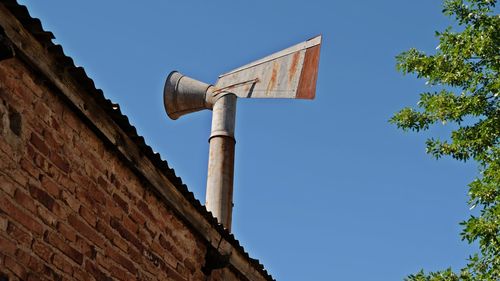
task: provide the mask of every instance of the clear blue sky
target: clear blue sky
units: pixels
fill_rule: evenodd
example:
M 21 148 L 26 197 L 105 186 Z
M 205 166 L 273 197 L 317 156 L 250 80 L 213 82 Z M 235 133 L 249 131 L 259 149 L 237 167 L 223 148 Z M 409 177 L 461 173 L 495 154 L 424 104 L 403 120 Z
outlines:
M 425 138 L 431 135 L 445 136 L 450 130 L 443 126 L 434 127 L 428 134 L 403 133 L 387 122 L 393 113 L 404 106 L 416 104 L 419 93 L 428 89 L 424 82 L 396 72 L 394 56 L 413 46 L 431 53 L 438 45 L 433 31 L 442 30 L 453 22 L 441 14 L 441 1 L 432 0 L 330 1 L 89 1 L 23 1 L 34 17 L 40 18 L 45 29 L 52 31 L 64 49 L 88 74 L 112 101 L 117 102 L 148 143 L 165 158 L 200 201 L 204 202 L 211 112 L 206 111 L 183 117 L 176 121 L 168 119 L 163 109 L 162 96 L 164 80 L 170 71 L 177 70 L 200 80 L 213 83 L 219 74 L 318 34 L 323 36 L 316 101 L 282 100 L 240 100 L 238 104 L 236 132 L 237 138 L 233 232 L 253 258 L 258 258 L 277 280 L 297 281 L 312 280 L 362 280 L 385 281 L 400 280 L 422 268 L 429 270 L 463 266 L 472 248 L 460 240 L 460 221 L 469 216 L 465 186 L 478 172 L 473 162 L 464 164 L 448 159 L 436 160 L 425 154 Z

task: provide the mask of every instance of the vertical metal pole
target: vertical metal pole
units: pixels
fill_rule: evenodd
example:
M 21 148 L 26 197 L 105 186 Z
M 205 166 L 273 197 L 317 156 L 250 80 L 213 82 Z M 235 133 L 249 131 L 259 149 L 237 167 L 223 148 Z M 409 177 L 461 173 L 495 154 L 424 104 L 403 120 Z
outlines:
M 233 186 L 234 164 L 235 139 L 234 137 L 236 106 L 237 98 L 234 94 L 227 93 L 217 99 L 213 106 L 212 124 L 211 133 L 209 140 L 209 158 L 206 197 L 206 206 L 226 229 L 231 230 L 232 211 L 233 203 Z

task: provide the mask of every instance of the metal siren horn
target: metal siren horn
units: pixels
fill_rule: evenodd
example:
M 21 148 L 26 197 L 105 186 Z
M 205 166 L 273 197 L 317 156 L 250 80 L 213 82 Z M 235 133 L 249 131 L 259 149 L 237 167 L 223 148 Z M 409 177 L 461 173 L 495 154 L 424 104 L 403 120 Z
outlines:
M 169 117 L 174 120 L 185 114 L 209 108 L 213 111 L 211 134 L 209 140 L 210 147 L 208 169 L 206 197 L 206 207 L 227 230 L 231 229 L 234 164 L 234 156 L 235 140 L 234 135 L 237 98 L 273 98 L 314 99 L 318 69 L 321 41 L 321 35 L 313 38 L 231 71 L 220 76 L 214 86 L 201 82 L 183 75 L 175 71 L 169 74 L 166 81 L 164 91 L 164 103 L 166 111 Z
M 206 98 L 206 94 L 211 85 L 199 81 L 186 76 L 176 71 L 172 71 L 168 76 L 164 88 L 164 104 L 167 114 L 171 119 L 176 120 L 181 116 L 189 113 L 212 108 L 211 100 Z

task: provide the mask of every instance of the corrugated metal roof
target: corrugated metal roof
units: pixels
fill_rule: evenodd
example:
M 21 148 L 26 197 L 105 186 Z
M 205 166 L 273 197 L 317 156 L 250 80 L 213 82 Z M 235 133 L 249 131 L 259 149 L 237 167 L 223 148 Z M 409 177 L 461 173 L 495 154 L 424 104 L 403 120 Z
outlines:
M 46 31 L 43 29 L 41 21 L 37 18 L 32 18 L 26 6 L 18 4 L 16 0 L 2 0 L 1 2 L 39 42 L 45 48 L 56 58 L 61 69 L 70 73 L 83 89 L 87 91 L 121 128 L 134 142 L 158 169 L 162 171 L 181 193 L 212 226 L 218 231 L 220 235 L 234 247 L 243 254 L 251 265 L 256 269 L 268 280 L 274 280 L 261 263 L 256 259 L 251 258 L 238 241 L 233 234 L 226 230 L 200 202 L 175 173 L 174 169 L 169 167 L 167 161 L 163 160 L 159 153 L 155 153 L 149 145 L 147 145 L 143 136 L 138 135 L 136 128 L 130 124 L 128 117 L 121 112 L 119 105 L 114 103 L 110 100 L 105 98 L 102 90 L 96 88 L 92 79 L 88 77 L 83 67 L 76 67 L 72 58 L 65 55 L 62 46 L 51 42 L 55 37 L 52 32 Z

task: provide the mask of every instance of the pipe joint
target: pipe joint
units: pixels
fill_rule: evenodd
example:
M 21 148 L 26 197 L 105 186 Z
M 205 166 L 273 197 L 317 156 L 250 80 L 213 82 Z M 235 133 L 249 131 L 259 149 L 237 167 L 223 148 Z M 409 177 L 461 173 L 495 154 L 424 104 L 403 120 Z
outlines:
M 233 133 L 229 133 L 231 132 L 220 130 L 222 131 L 212 131 L 208 141 L 210 142 L 211 139 L 216 137 L 220 137 L 232 139 L 236 144 L 236 141 Z

